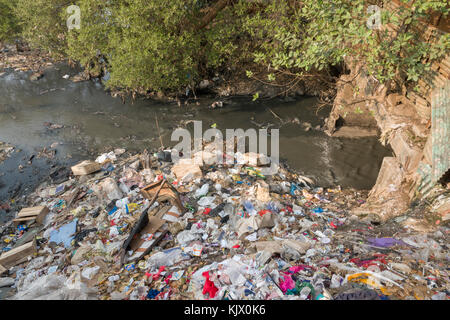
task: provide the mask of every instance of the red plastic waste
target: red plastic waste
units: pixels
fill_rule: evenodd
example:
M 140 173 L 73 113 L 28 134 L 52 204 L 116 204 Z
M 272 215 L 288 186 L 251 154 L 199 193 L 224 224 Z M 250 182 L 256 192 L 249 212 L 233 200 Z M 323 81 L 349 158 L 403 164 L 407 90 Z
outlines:
M 203 273 L 202 272 L 202 276 L 206 278 L 205 283 L 202 294 L 204 295 L 207 293 L 208 293 L 210 298 L 214 298 L 218 291 L 218 289 L 210 279 L 209 281 L 209 272 L 207 271 Z

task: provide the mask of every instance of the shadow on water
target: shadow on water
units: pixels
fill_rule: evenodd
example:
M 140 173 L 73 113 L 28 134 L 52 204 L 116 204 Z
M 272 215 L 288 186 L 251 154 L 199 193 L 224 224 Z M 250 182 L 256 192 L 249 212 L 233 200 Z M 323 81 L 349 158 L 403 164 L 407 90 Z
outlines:
M 286 122 L 298 118 L 301 123 L 308 122 L 314 127 L 322 124 L 329 110 L 325 108 L 317 112 L 316 98 L 304 98 L 294 101 L 274 100 L 253 102 L 247 97 L 236 97 L 227 99 L 227 104 L 222 109 L 207 109 L 214 99 L 202 97 L 200 106 L 194 105 L 180 108 L 174 103 L 165 104 L 143 99 L 123 104 L 121 100 L 110 96 L 100 83 L 91 81 L 76 83 L 61 78 L 66 74 L 73 76 L 78 72 L 64 65 L 46 71 L 43 78 L 35 82 L 28 80 L 29 73 L 19 72 L 8 72 L 0 77 L 0 140 L 11 144 L 21 150 L 0 165 L 0 202 L 35 186 L 43 177 L 47 177 L 52 165 L 71 165 L 80 160 L 95 157 L 98 153 L 121 147 L 133 152 L 160 147 L 155 121 L 156 114 L 165 146 L 178 144 L 170 140 L 172 132 L 182 121 L 203 120 L 203 131 L 216 122 L 218 129 L 241 128 L 280 127 L 280 120 L 270 112 L 269 108 Z M 392 153 L 378 142 L 376 137 L 355 139 L 329 137 L 321 131 L 315 130 L 305 131 L 301 125 L 293 122 L 282 125 L 280 129 L 280 157 L 286 159 L 291 167 L 314 179 L 318 184 L 323 186 L 338 185 L 363 189 L 370 189 L 375 182 L 383 157 Z M 56 142 L 58 143 L 55 162 L 44 158 L 34 159 L 32 165 L 27 164 L 29 157 Z M 48 129 L 48 123 L 64 125 L 59 129 Z M 17 169 L 20 164 L 24 166 L 23 173 Z

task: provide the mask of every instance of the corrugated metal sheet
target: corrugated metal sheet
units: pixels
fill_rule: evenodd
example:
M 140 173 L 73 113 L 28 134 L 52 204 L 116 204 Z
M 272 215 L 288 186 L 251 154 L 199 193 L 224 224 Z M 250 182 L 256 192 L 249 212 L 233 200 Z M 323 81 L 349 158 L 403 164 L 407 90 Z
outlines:
M 442 177 L 450 168 L 450 80 L 447 80 L 444 86 L 433 89 L 432 100 L 432 125 L 431 129 L 432 139 L 432 182 L 435 183 L 439 181 Z

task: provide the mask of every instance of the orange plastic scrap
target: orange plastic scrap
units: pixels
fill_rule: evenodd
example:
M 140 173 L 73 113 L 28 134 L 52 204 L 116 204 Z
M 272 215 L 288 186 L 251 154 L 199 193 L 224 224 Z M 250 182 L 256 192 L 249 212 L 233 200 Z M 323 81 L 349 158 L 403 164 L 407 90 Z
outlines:
M 382 294 L 387 296 L 392 294 L 392 292 L 388 289 L 382 286 L 379 287 L 381 288 L 379 288 L 382 293 Z

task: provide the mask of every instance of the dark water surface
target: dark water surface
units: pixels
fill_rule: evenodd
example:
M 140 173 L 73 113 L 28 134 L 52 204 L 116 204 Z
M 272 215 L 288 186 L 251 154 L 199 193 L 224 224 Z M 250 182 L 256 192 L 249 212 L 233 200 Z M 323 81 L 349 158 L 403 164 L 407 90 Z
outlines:
M 0 203 L 32 188 L 48 175 L 55 161 L 60 165 L 71 165 L 80 160 L 95 157 L 99 152 L 110 151 L 116 148 L 124 148 L 128 151 L 141 151 L 145 148 L 151 149 L 160 146 L 155 120 L 156 114 L 165 146 L 172 146 L 179 142 L 170 142 L 171 133 L 181 122 L 191 120 L 203 120 L 203 131 L 216 122 L 218 129 L 233 128 L 247 129 L 265 127 L 280 128 L 280 157 L 286 159 L 290 166 L 313 178 L 318 184 L 323 186 L 338 185 L 363 189 L 370 189 L 375 182 L 383 157 L 392 153 L 378 142 L 376 137 L 352 139 L 346 138 L 331 138 L 319 130 L 305 131 L 301 125 L 288 121 L 298 118 L 301 122 L 309 122 L 314 127 L 322 124 L 330 109 L 325 108 L 317 112 L 316 98 L 305 98 L 288 102 L 283 99 L 252 102 L 251 98 L 235 97 L 226 99 L 226 105 L 220 109 L 207 109 L 215 97 L 201 98 L 199 107 L 194 104 L 181 108 L 174 104 L 143 100 L 123 104 L 121 99 L 111 97 L 100 83 L 91 81 L 76 83 L 61 78 L 66 74 L 75 75 L 76 71 L 63 65 L 47 70 L 43 78 L 34 82 L 28 80 L 29 73 L 19 72 L 8 72 L 0 77 L 0 141 L 9 143 L 21 150 L 0 164 Z M 27 162 L 31 155 L 37 155 L 44 147 L 48 147 L 58 141 L 56 160 L 35 157 L 30 166 Z M 50 130 L 45 122 L 64 125 L 61 129 Z M 269 108 L 288 124 L 282 124 L 269 110 Z M 20 164 L 24 166 L 22 173 L 17 170 Z

